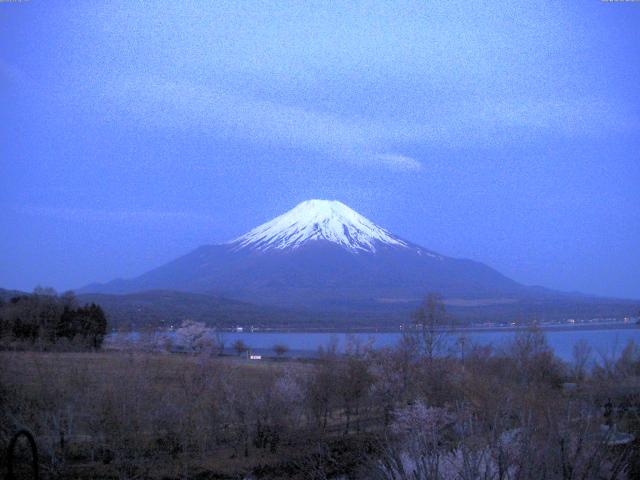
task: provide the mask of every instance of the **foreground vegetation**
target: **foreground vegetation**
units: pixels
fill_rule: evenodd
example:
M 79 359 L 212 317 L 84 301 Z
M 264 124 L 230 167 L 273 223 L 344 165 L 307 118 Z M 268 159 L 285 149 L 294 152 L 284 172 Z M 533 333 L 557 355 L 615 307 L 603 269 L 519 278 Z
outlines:
M 198 354 L 5 352 L 0 354 L 0 449 L 4 453 L 11 434 L 21 427 L 30 428 L 37 440 L 43 473 L 50 478 L 284 478 L 315 479 L 338 478 L 387 479 L 551 479 L 640 478 L 639 452 L 640 350 L 631 343 L 619 358 L 588 369 L 590 352 L 584 344 L 576 348 L 574 366 L 568 367 L 555 359 L 539 330 L 517 333 L 509 346 L 500 351 L 461 342 L 462 355 L 444 358 L 429 354 L 430 335 L 413 335 L 395 349 L 375 351 L 353 340 L 343 356 L 330 346 L 313 362 L 288 361 L 252 362 L 240 358 L 220 357 L 208 349 Z
M 36 288 L 32 294 L 11 295 L 6 301 L 0 298 L 0 350 L 18 349 L 23 350 L 83 350 L 100 348 L 106 333 L 107 319 L 101 307 L 93 303 L 81 306 L 72 291 L 59 296 L 52 288 Z

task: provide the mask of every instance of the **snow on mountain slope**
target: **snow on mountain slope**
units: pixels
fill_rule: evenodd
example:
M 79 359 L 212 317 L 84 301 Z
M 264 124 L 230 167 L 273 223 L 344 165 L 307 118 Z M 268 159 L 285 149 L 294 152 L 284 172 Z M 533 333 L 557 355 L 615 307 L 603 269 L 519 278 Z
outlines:
M 289 211 L 253 229 L 244 235 L 230 242 L 235 250 L 249 248 L 264 251 L 272 249 L 295 249 L 310 241 L 321 240 L 332 242 L 354 252 L 375 252 L 377 247 L 386 246 L 409 248 L 408 244 L 372 222 L 339 201 L 319 200 L 306 200 Z
M 307 200 L 289 211 L 228 243 L 220 245 L 204 245 L 168 263 L 131 279 L 119 280 L 86 288 L 84 292 L 127 293 L 155 290 L 176 290 L 197 293 L 210 293 L 242 301 L 282 307 L 345 308 L 371 308 L 384 304 L 418 302 L 425 292 L 438 292 L 450 298 L 510 298 L 522 291 L 522 286 L 487 266 L 477 262 L 443 256 L 395 236 L 338 201 Z
M 443 256 L 395 236 L 337 201 L 309 200 L 231 242 L 220 245 L 204 245 L 186 254 L 136 277 L 87 286 L 80 292 L 127 294 L 155 291 L 152 295 L 155 312 L 173 312 L 173 319 L 204 315 L 216 322 L 243 314 L 244 304 L 222 311 L 217 309 L 215 302 L 198 308 L 204 295 L 214 295 L 252 304 L 294 309 L 284 316 L 293 318 L 305 309 L 309 312 L 324 312 L 320 318 L 331 312 L 349 312 L 345 318 L 362 320 L 374 313 L 387 321 L 396 312 L 404 320 L 427 292 L 437 292 L 450 300 L 482 306 L 481 318 L 496 320 L 495 315 L 512 318 L 524 318 L 533 314 L 537 318 L 547 318 L 559 307 L 571 317 L 587 311 L 589 315 L 617 313 L 604 303 L 587 304 L 583 298 L 524 286 L 480 262 Z M 258 324 L 274 322 L 272 313 L 253 308 L 253 317 Z M 119 298 L 115 306 L 116 312 L 129 312 L 130 299 Z M 166 295 L 157 296 L 158 290 L 174 292 L 174 298 L 165 299 Z M 202 296 L 184 296 L 185 292 Z

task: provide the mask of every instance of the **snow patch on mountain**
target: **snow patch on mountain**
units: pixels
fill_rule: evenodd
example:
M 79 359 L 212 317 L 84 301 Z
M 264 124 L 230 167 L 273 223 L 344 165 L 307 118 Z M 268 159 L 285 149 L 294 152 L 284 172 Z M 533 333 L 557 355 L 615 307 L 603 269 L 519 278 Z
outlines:
M 260 250 L 281 249 L 295 249 L 310 241 L 323 240 L 335 243 L 351 251 L 375 252 L 377 247 L 386 246 L 409 248 L 408 244 L 377 225 L 339 201 L 321 200 L 306 200 L 289 211 L 253 229 L 244 235 L 230 242 L 236 249 L 249 248 Z

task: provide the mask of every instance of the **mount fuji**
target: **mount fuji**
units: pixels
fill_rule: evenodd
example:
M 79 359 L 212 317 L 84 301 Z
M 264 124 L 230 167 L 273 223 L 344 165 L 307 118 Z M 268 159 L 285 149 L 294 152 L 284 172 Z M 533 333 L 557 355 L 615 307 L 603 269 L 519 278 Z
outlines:
M 230 243 L 236 245 L 236 249 L 249 248 L 265 251 L 271 249 L 296 249 L 314 241 L 328 241 L 353 252 L 362 252 L 375 253 L 376 247 L 408 247 L 408 243 L 394 236 L 339 201 L 315 200 L 308 200 L 282 215 L 252 230 Z
M 117 280 L 104 284 L 94 284 L 84 288 L 84 292 L 107 293 L 131 293 L 152 290 L 168 290 L 219 295 L 233 299 L 283 307 L 319 307 L 326 309 L 385 306 L 416 303 L 428 292 L 438 292 L 446 298 L 464 301 L 503 302 L 526 293 L 528 289 L 484 264 L 474 261 L 447 257 L 412 243 L 387 231 L 339 201 L 309 200 L 225 244 L 202 246 L 182 257 L 133 279 Z

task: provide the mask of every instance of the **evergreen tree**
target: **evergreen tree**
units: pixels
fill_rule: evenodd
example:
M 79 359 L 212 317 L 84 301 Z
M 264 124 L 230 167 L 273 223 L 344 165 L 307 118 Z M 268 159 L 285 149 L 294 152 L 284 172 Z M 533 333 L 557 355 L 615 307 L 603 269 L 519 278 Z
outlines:
M 10 302 L 0 304 L 0 338 L 4 335 L 13 336 L 16 340 L 34 342 L 38 339 L 46 345 L 53 344 L 62 339 L 81 343 L 92 348 L 99 348 L 102 344 L 107 328 L 107 321 L 104 312 L 100 306 L 93 303 L 81 307 L 77 307 L 77 301 L 71 291 L 59 297 L 52 289 L 37 288 L 32 295 L 23 295 L 11 298 Z
M 76 327 L 75 326 L 77 311 L 65 306 L 62 313 L 59 318 L 56 325 L 55 330 L 55 338 L 66 338 L 72 340 L 75 334 Z

